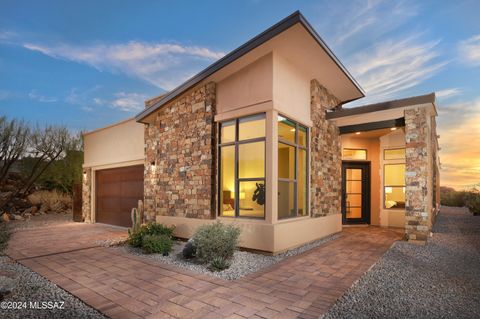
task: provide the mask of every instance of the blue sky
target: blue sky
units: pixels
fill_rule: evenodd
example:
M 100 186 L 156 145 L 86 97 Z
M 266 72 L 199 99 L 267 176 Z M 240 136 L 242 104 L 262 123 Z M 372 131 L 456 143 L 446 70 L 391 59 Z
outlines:
M 66 125 L 73 130 L 91 130 L 132 116 L 142 109 L 143 100 L 171 89 L 249 39 L 296 10 L 301 11 L 366 91 L 367 97 L 353 104 L 358 105 L 437 91 L 444 180 L 445 184 L 458 186 L 480 182 L 480 42 L 480 2 L 475 0 L 455 1 L 188 1 L 16 1 L 1 0 L 0 5 L 0 112 L 10 117 L 21 118 L 38 124 L 50 123 Z

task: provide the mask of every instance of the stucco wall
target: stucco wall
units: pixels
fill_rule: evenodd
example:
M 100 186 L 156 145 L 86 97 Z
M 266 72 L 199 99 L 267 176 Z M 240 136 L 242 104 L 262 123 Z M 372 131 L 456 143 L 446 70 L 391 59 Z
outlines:
M 131 119 L 94 131 L 84 134 L 84 167 L 89 167 L 113 164 L 138 160 L 144 158 L 144 124 L 138 123 L 134 119 Z
M 279 112 L 305 125 L 311 125 L 310 95 L 310 78 L 290 61 L 279 53 L 274 52 L 273 59 L 273 100 L 275 109 Z
M 217 83 L 217 113 L 219 114 L 254 105 L 265 102 L 272 101 L 272 62 L 272 53 L 269 53 L 223 80 Z

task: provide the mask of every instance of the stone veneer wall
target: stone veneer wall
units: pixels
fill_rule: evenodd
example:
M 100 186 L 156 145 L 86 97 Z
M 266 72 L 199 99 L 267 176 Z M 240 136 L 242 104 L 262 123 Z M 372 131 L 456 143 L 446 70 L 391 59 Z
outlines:
M 84 169 L 85 174 L 82 174 L 82 212 L 83 220 L 86 222 L 91 222 L 91 198 L 92 200 L 91 193 L 91 189 L 92 171 L 89 167 L 88 169 Z
M 311 217 L 318 217 L 341 213 L 341 167 L 342 163 L 341 154 L 341 141 L 338 128 L 326 119 L 326 111 L 337 107 L 341 102 L 334 96 L 316 80 L 311 80 L 311 117 L 313 124 L 311 131 L 311 162 L 310 166 L 311 184 L 310 191 Z
M 405 128 L 406 150 L 406 223 L 405 227 L 406 237 L 409 240 L 420 240 L 425 241 L 428 237 L 430 229 L 429 222 L 428 174 L 429 165 L 428 150 L 428 139 L 430 136 L 428 131 L 427 112 L 426 108 L 414 108 L 405 110 Z
M 214 122 L 215 106 L 215 83 L 209 83 L 193 89 L 184 94 L 173 102 L 157 111 L 153 123 L 146 126 L 145 131 L 145 152 L 146 156 L 144 180 L 145 216 L 148 221 L 154 220 L 157 215 L 207 219 L 214 218 L 215 184 L 215 126 Z

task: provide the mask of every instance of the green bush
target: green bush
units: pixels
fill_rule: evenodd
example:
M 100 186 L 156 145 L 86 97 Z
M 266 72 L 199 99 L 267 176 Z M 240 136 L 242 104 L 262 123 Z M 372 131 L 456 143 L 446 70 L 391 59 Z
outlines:
M 130 245 L 134 247 L 143 247 L 143 237 L 147 235 L 165 235 L 171 238 L 173 234 L 175 227 L 173 226 L 169 227 L 162 224 L 156 223 L 150 223 L 141 226 L 139 230 L 135 231 L 130 231 L 129 229 L 129 234 L 127 242 Z
M 238 244 L 240 233 L 240 228 L 232 225 L 225 225 L 219 222 L 213 223 L 214 224 L 200 226 L 193 236 L 192 238 L 196 248 L 196 255 L 199 260 L 204 263 L 212 261 L 216 258 L 220 258 L 227 259 L 232 257 Z
M 476 189 L 474 189 L 466 194 L 466 205 L 469 209 L 474 215 L 480 215 L 480 192 Z
M 150 254 L 153 253 L 157 253 L 168 254 L 171 250 L 173 242 L 170 236 L 164 234 L 160 235 L 145 235 L 142 240 L 142 247 L 145 252 Z
M 230 263 L 225 259 L 221 257 L 215 257 L 211 262 L 209 268 L 212 271 L 221 271 L 226 269 L 230 267 Z
M 441 205 L 455 207 L 464 207 L 466 204 L 466 200 L 467 192 L 463 191 L 456 191 L 455 189 L 448 187 L 441 187 L 440 190 L 441 194 L 440 195 L 440 199 Z

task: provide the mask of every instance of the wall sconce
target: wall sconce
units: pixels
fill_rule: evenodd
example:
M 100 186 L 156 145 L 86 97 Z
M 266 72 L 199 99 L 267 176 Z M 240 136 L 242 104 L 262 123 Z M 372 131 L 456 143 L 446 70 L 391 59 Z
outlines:
M 83 178 L 86 179 L 87 177 L 87 172 L 85 171 L 83 171 Z

